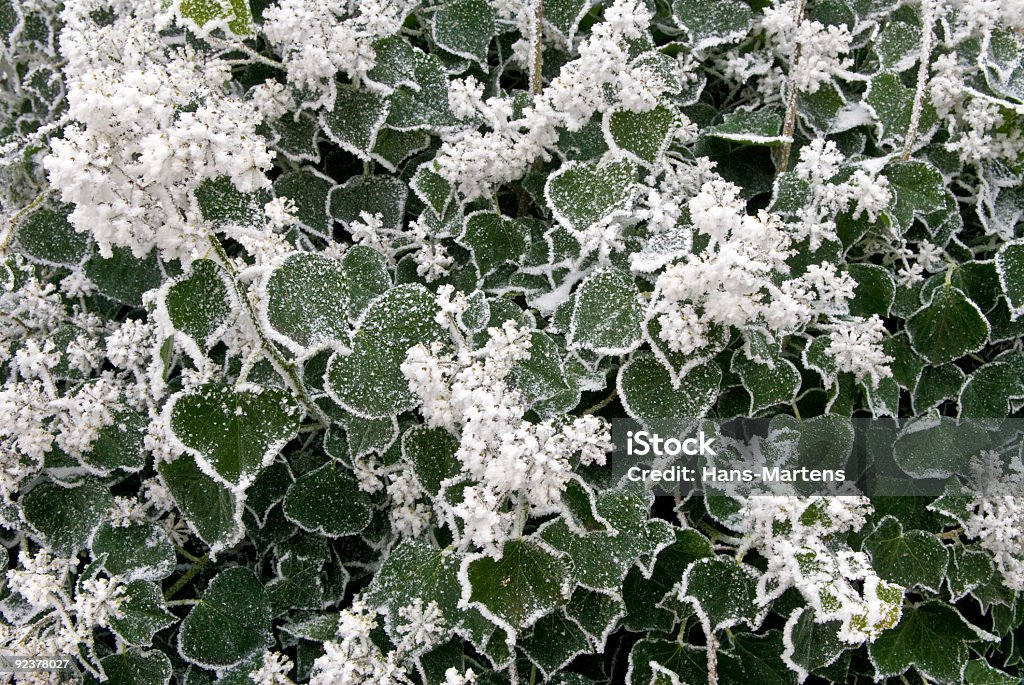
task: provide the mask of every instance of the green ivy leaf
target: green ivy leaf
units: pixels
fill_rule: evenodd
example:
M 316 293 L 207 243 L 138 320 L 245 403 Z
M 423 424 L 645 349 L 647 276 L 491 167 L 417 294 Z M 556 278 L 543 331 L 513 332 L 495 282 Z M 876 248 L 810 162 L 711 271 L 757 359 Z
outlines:
M 120 616 L 111 616 L 110 621 L 110 628 L 127 643 L 134 646 L 148 646 L 156 633 L 176 623 L 178 619 L 175 615 L 166 610 L 164 599 L 158 584 L 144 580 L 135 580 L 127 583 L 119 607 Z
M 959 398 L 960 416 L 971 418 L 1002 418 L 1008 415 L 1011 400 L 1024 398 L 1024 364 L 1019 357 L 1005 355 L 996 360 L 977 369 L 968 377 L 961 390 Z
M 774 366 L 758 363 L 752 360 L 740 350 L 733 354 L 731 369 L 734 373 L 738 374 L 744 387 L 750 395 L 749 415 L 753 416 L 762 410 L 778 404 L 790 404 L 795 401 L 801 382 L 799 371 L 788 359 L 780 358 L 774 359 Z
M 262 651 L 272 642 L 270 605 L 263 585 L 252 571 L 244 567 L 233 567 L 221 572 L 211 582 L 199 601 L 183 620 L 178 638 L 179 651 L 185 660 L 206 668 L 224 668 L 232 666 Z
M 108 522 L 101 525 L 92 537 L 90 546 L 94 559 L 104 555 L 103 567 L 109 574 L 121 576 L 126 582 L 138 579 L 149 580 L 162 580 L 174 571 L 176 563 L 174 547 L 162 528 L 150 522 L 134 522 L 124 526 L 115 526 Z
M 945 685 L 953 685 L 962 682 L 969 655 L 968 644 L 982 639 L 982 635 L 954 609 L 933 601 L 905 608 L 900 623 L 894 628 L 885 632 L 867 648 L 878 678 L 894 677 L 902 674 L 912 666 L 927 679 Z
M 901 431 L 893 447 L 893 457 L 899 467 L 910 476 L 917 478 L 947 478 L 962 471 L 963 466 L 987 443 L 985 432 L 977 423 L 965 422 L 960 425 L 950 419 L 919 418 L 906 424 Z
M 459 555 L 449 550 L 438 549 L 423 540 L 406 539 L 396 546 L 385 559 L 364 593 L 365 601 L 379 607 L 388 614 L 390 625 L 397 625 L 401 620 L 399 610 L 411 604 L 414 599 L 419 598 L 436 602 L 447 626 L 454 628 L 462 622 L 463 613 L 459 606 L 461 592 L 458 577 L 460 559 Z
M 144 650 L 134 648 L 106 656 L 100 660 L 100 664 L 106 676 L 105 682 L 109 685 L 167 685 L 170 681 L 172 674 L 172 665 L 169 658 L 162 652 L 156 649 L 150 650 Z
M 577 656 L 589 651 L 589 640 L 579 624 L 569 618 L 561 611 L 555 611 L 541 618 L 533 625 L 528 634 L 524 636 L 517 642 L 517 646 L 524 652 L 529 660 L 539 668 L 543 677 L 549 678 L 562 669 Z
M 349 178 L 345 183 L 333 188 L 330 197 L 331 217 L 348 227 L 351 222 L 361 220 L 361 213 L 365 212 L 371 215 L 380 214 L 383 226 L 387 228 L 394 228 L 402 225 L 408 196 L 408 189 L 402 178 L 381 175 L 369 176 L 360 175 Z
M 780 656 L 788 667 L 797 673 L 799 679 L 805 679 L 810 673 L 831 665 L 837 661 L 847 646 L 838 638 L 837 633 L 841 625 L 838 621 L 819 623 L 815 620 L 814 610 L 802 606 L 791 614 L 784 628 L 784 641 L 785 647 Z
M 571 345 L 592 350 L 598 354 L 615 355 L 624 355 L 639 346 L 642 340 L 643 311 L 639 299 L 639 292 L 632 278 L 625 273 L 613 268 L 604 268 L 593 273 L 584 280 L 577 289 L 568 338 Z
M 546 202 L 556 220 L 568 230 L 580 232 L 629 211 L 632 206 L 635 193 L 635 169 L 632 163 L 624 161 L 601 164 L 597 162 L 567 162 L 547 178 L 544 191 Z
M 546 0 L 543 10 L 543 19 L 545 23 L 554 27 L 570 44 L 578 29 L 581 21 L 589 10 L 592 4 L 591 0 Z
M 84 548 L 89 537 L 106 518 L 113 501 L 108 488 L 99 482 L 89 479 L 72 488 L 49 482 L 43 482 L 22 495 L 19 502 L 22 517 L 46 542 L 51 549 L 64 556 L 69 556 L 78 550 Z
M 463 563 L 460 574 L 467 582 L 463 587 L 463 601 L 478 609 L 494 623 L 514 636 L 569 599 L 569 566 L 565 560 L 545 545 L 529 538 L 507 540 L 500 557 L 496 559 L 482 554 L 468 557 Z
M 483 210 L 467 215 L 459 242 L 470 250 L 482 277 L 495 271 L 499 267 L 509 262 L 516 263 L 521 259 L 526 248 L 526 228 L 519 222 L 488 210 Z
M 915 217 L 919 217 L 945 208 L 946 186 L 942 175 L 936 168 L 925 162 L 913 160 L 911 161 L 890 163 L 883 169 L 883 175 L 889 180 L 892 197 L 890 211 L 902 234 L 910 229 Z
M 903 85 L 896 74 L 889 72 L 883 72 L 871 78 L 864 101 L 873 110 L 882 130 L 880 141 L 893 145 L 902 144 L 910 125 L 915 94 L 914 90 Z M 917 140 L 919 144 L 924 143 L 930 135 L 930 131 L 936 126 L 938 119 L 934 107 L 927 100 L 922 108 Z
M 713 632 L 745 623 L 755 630 L 760 623 L 763 609 L 757 604 L 757 586 L 759 575 L 755 569 L 730 558 L 720 556 L 699 559 L 688 567 L 682 578 L 679 591 L 680 600 L 691 604 L 699 617 L 703 626 Z
M 954 364 L 951 363 L 936 367 L 923 367 L 912 392 L 912 402 L 915 414 L 923 414 L 947 400 L 954 400 L 958 398 L 966 377 L 962 370 Z
M 243 490 L 251 484 L 257 474 L 271 463 L 278 452 L 297 434 L 299 410 L 291 394 L 279 389 L 253 387 L 242 389 L 216 383 L 202 386 L 194 391 L 178 395 L 174 398 L 170 414 L 170 426 L 176 437 L 196 458 L 199 465 L 212 477 L 231 487 Z
M 988 583 L 993 574 L 993 564 L 990 556 L 984 552 L 959 546 L 953 546 L 950 550 L 950 558 L 947 573 L 947 583 L 953 601 L 957 601 L 976 588 Z
M 995 261 L 1001 288 L 1008 302 L 1013 320 L 1017 320 L 1024 311 L 1024 241 L 1015 241 L 1001 246 L 997 252 Z
M 671 418 L 699 418 L 705 415 L 717 397 L 722 377 L 722 370 L 714 361 L 699 365 L 681 376 L 677 384 L 673 384 L 671 374 L 654 356 L 648 353 L 640 353 L 635 355 L 621 367 L 617 380 L 618 392 L 627 415 L 644 424 L 658 419 Z
M 716 138 L 752 145 L 781 145 L 785 140 L 780 132 L 782 128 L 782 117 L 775 109 L 764 109 L 750 112 L 740 110 L 725 114 L 721 123 L 707 129 L 703 134 Z
M 596 512 L 610 529 L 587 532 L 573 531 L 565 519 L 555 519 L 541 528 L 539 536 L 557 550 L 565 552 L 572 561 L 572 577 L 575 583 L 589 589 L 615 591 L 619 589 L 629 569 L 644 555 L 649 556 L 672 541 L 671 532 L 659 526 L 648 525 L 649 502 L 642 497 L 617 493 L 601 493 L 595 500 Z
M 910 342 L 914 349 L 931 364 L 938 365 L 953 361 L 963 356 L 980 350 L 988 340 L 990 327 L 982 312 L 959 288 L 941 287 L 935 290 L 929 303 L 913 314 L 906 322 Z
M 703 51 L 711 47 L 725 43 L 737 41 L 746 35 L 753 23 L 753 13 L 750 6 L 737 0 L 722 0 L 714 2 L 700 2 L 700 0 L 675 0 L 672 4 L 672 16 L 675 23 L 686 31 L 689 37 L 689 43 L 694 51 Z
M 609 147 L 620 155 L 647 167 L 656 164 L 671 143 L 674 131 L 676 118 L 674 111 L 665 105 L 660 105 L 646 112 L 634 112 L 630 110 L 609 111 L 604 115 L 603 124 L 606 139 Z
M 455 55 L 486 64 L 488 49 L 491 40 L 497 32 L 497 13 L 486 0 L 456 0 L 442 5 L 440 9 L 434 13 L 431 25 L 431 32 L 435 42 L 443 49 Z
M 18 249 L 32 258 L 46 264 L 62 266 L 78 265 L 88 255 L 90 242 L 87 235 L 76 232 L 67 219 L 67 213 L 71 207 L 65 207 L 60 209 L 43 206 L 30 213 L 20 221 L 14 234 L 14 240 Z
M 355 245 L 348 249 L 342 257 L 341 264 L 347 283 L 349 303 L 348 313 L 352 320 L 357 320 L 373 300 L 386 292 L 392 285 L 385 257 L 374 249 L 363 245 Z
M 848 273 L 857 283 L 854 299 L 850 303 L 849 311 L 851 315 L 867 317 L 876 314 L 883 318 L 888 316 L 895 297 L 895 283 L 889 270 L 880 266 L 871 264 L 852 264 L 847 267 Z
M 135 256 L 125 248 L 114 246 L 110 258 L 104 258 L 99 254 L 93 254 L 84 264 L 85 275 L 93 282 L 100 293 L 118 302 L 135 307 L 141 306 L 143 293 L 160 286 L 163 278 L 155 252 L 143 258 Z
M 266 296 L 262 299 L 268 326 L 275 338 L 297 353 L 301 353 L 319 345 L 348 339 L 350 302 L 347 272 L 339 262 L 315 253 L 296 253 L 288 257 L 270 274 L 266 284 Z
M 410 391 L 400 368 L 408 350 L 416 344 L 448 339 L 448 334 L 435 320 L 437 306 L 434 296 L 420 285 L 407 284 L 394 287 L 371 304 L 353 338 L 351 355 L 332 355 L 327 371 L 328 391 L 336 402 L 353 412 L 371 418 L 384 418 L 396 415 L 415 406 L 418 400 Z
M 450 432 L 442 428 L 430 428 L 423 426 L 414 426 L 403 434 L 401 443 L 403 460 L 413 464 L 416 477 L 429 494 L 436 497 L 443 481 L 455 476 L 461 472 L 461 465 L 455 455 L 460 443 Z
M 157 468 L 183 516 L 199 537 L 215 553 L 230 546 L 239 540 L 244 532 L 241 520 L 241 505 L 232 491 L 202 472 L 192 456 L 185 454 L 170 462 L 158 463 Z
M 411 156 L 428 148 L 430 144 L 430 137 L 427 133 L 419 131 L 398 131 L 383 127 L 379 132 L 372 153 L 372 158 L 393 173 L 397 172 L 401 163 Z
M 357 534 L 369 525 L 372 513 L 371 503 L 367 494 L 360 490 L 358 483 L 339 465 L 332 460 L 320 467 L 301 476 L 289 487 L 284 502 L 284 513 L 287 518 L 304 530 L 329 537 L 338 537 Z
M 332 110 L 321 112 L 320 121 L 326 135 L 339 146 L 364 161 L 369 161 L 379 133 L 388 117 L 390 106 L 389 99 L 373 91 L 340 84 Z
M 218 264 L 202 258 L 193 262 L 187 274 L 171 284 L 161 294 L 161 303 L 172 326 L 190 339 L 197 348 L 197 354 L 205 353 L 222 333 L 236 302 L 234 290 L 227 276 Z
M 1020 679 L 1005 672 L 992 667 L 988 662 L 982 659 L 975 659 L 968 662 L 966 669 L 964 671 L 964 682 L 967 685 L 1019 685 Z
M 329 195 L 335 184 L 331 179 L 312 169 L 301 169 L 284 173 L 274 181 L 274 192 L 279 197 L 286 197 L 294 202 L 297 217 L 302 228 L 319 237 L 326 239 L 332 237 L 332 228 L 331 219 L 328 213 Z
M 904 531 L 903 524 L 893 516 L 885 516 L 864 542 L 863 547 L 871 556 L 874 568 L 883 579 L 899 584 L 909 589 L 919 586 L 937 593 L 945 576 L 948 560 L 948 552 L 940 539 L 933 534 L 920 530 Z
M 447 128 L 456 125 L 457 121 L 451 112 L 448 99 L 448 76 L 441 61 L 434 55 L 425 53 L 414 47 L 409 62 L 412 66 L 410 75 L 411 85 L 400 85 L 391 96 L 391 109 L 386 122 L 389 127 L 398 130 L 424 130 L 433 131 Z

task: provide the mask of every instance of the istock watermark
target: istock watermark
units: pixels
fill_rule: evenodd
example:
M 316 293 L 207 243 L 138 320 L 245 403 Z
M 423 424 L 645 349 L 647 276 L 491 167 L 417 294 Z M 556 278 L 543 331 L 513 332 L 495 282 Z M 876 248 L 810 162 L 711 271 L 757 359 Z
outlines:
M 967 489 L 974 492 L 1013 482 L 1011 475 L 1024 472 L 1021 455 L 1024 432 L 1024 419 L 988 420 L 960 420 L 936 416 L 903 420 L 851 418 L 828 416 L 805 420 L 784 416 L 767 419 L 735 419 L 720 421 L 705 419 L 671 418 L 641 424 L 630 419 L 613 420 L 614 449 L 610 462 L 613 488 L 645 487 L 661 497 L 714 496 L 798 495 L 847 496 L 853 495 L 941 497 Z

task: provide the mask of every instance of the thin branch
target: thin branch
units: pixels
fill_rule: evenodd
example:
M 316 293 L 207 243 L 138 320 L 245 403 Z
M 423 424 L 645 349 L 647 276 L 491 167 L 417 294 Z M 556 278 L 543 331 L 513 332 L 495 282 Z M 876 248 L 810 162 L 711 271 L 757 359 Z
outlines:
M 906 135 L 901 157 L 902 161 L 909 161 L 917 135 L 926 94 L 926 90 L 929 76 L 930 57 L 932 48 L 934 13 L 933 0 L 921 0 L 922 22 L 922 34 L 916 90 L 910 122 Z
M 794 48 L 789 70 L 789 78 L 787 84 L 787 102 L 782 134 L 783 142 L 778 170 L 783 173 L 788 169 L 792 146 L 795 127 L 797 102 L 797 90 L 793 76 L 795 71 L 799 65 L 802 51 L 802 44 L 797 42 Z M 804 19 L 806 0 L 799 0 L 796 11 L 796 16 L 794 25 L 798 31 Z

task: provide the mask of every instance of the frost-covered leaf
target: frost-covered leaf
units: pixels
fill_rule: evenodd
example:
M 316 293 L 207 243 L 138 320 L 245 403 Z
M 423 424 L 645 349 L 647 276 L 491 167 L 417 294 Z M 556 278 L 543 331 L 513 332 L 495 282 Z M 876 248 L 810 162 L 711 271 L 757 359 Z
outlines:
M 106 676 L 105 682 L 111 685 L 167 685 L 170 681 L 172 674 L 172 665 L 170 659 L 162 652 L 156 649 L 148 650 L 134 648 L 109 655 L 99 661 Z
M 461 466 L 455 455 L 460 443 L 450 432 L 442 428 L 428 428 L 424 426 L 413 426 L 402 435 L 402 453 L 405 460 L 413 464 L 416 477 L 430 495 L 437 496 L 443 481 L 456 475 L 461 471 Z
M 271 612 L 266 592 L 262 584 L 252 571 L 244 567 L 235 567 L 223 571 L 214 578 L 198 602 L 184 619 L 179 633 L 178 644 L 181 655 L 190 662 L 208 668 L 230 667 L 265 649 L 271 636 Z
M 236 301 L 231 283 L 221 267 L 211 260 L 194 260 L 188 273 L 161 292 L 161 302 L 172 326 L 192 340 L 200 353 L 204 353 L 220 335 L 231 314 Z
M 485 63 L 490 42 L 497 31 L 497 11 L 485 0 L 454 0 L 443 5 L 434 13 L 431 24 L 431 33 L 436 43 L 445 50 L 455 55 Z
M 335 186 L 332 180 L 311 169 L 301 169 L 283 174 L 273 183 L 276 196 L 289 198 L 295 205 L 295 213 L 302 227 L 317 236 L 328 239 L 332 233 L 331 221 L 328 212 L 328 200 L 331 189 Z
M 635 420 L 646 423 L 662 418 L 698 418 L 704 415 L 717 397 L 722 377 L 722 370 L 714 361 L 699 365 L 681 376 L 675 385 L 668 370 L 651 354 L 640 353 L 632 357 L 620 370 L 617 383 L 620 397 L 625 410 Z
M 343 184 L 333 188 L 330 197 L 331 216 L 348 227 L 353 221 L 361 220 L 361 212 L 371 215 L 379 214 L 384 228 L 395 228 L 402 225 L 408 193 L 407 185 L 399 178 L 391 176 L 360 176 L 352 176 Z
M 901 232 L 909 230 L 915 218 L 944 208 L 946 195 L 945 183 L 941 174 L 934 166 L 922 161 L 892 162 L 885 167 L 883 173 L 890 183 L 890 190 L 892 197 L 891 212 Z
M 1009 354 L 979 368 L 969 375 L 961 390 L 959 398 L 960 416 L 971 418 L 1001 418 L 1008 415 L 1011 400 L 1024 397 L 1024 365 L 1021 360 Z
M 348 339 L 349 313 L 351 303 L 346 269 L 339 262 L 315 253 L 297 253 L 290 256 L 270 273 L 266 286 L 266 296 L 261 300 L 270 329 L 276 339 L 295 351 L 300 352 L 321 344 Z
M 142 305 L 142 294 L 159 286 L 163 278 L 155 252 L 143 258 L 136 257 L 128 249 L 114 246 L 111 258 L 104 258 L 94 253 L 84 264 L 85 275 L 93 282 L 100 293 L 118 302 L 135 307 Z
M 352 353 L 348 355 L 333 355 L 327 371 L 328 390 L 336 401 L 354 413 L 371 418 L 384 418 L 398 414 L 416 405 L 417 401 L 400 369 L 409 348 L 421 343 L 427 344 L 446 339 L 449 334 L 434 320 L 438 309 L 434 296 L 421 286 L 408 284 L 395 287 L 373 302 L 369 307 L 352 340 Z
M 937 406 L 947 400 L 954 400 L 958 398 L 966 377 L 962 370 L 954 364 L 950 363 L 937 367 L 927 366 L 922 369 L 915 385 L 912 390 L 912 402 L 915 413 L 921 414 Z
M 912 665 L 925 678 L 944 685 L 952 685 L 962 682 L 969 655 L 968 644 L 981 640 L 978 630 L 968 623 L 955 609 L 934 601 L 930 601 L 904 608 L 902 619 L 896 627 L 885 632 L 867 648 L 878 678 L 892 677 L 904 674 Z
M 814 611 L 805 607 L 794 610 L 785 626 L 783 639 L 785 647 L 781 655 L 782 660 L 802 679 L 812 672 L 831 665 L 838 659 L 847 646 L 838 638 L 837 633 L 841 625 L 838 621 L 819 623 L 815 620 Z
M 459 242 L 471 251 L 481 276 L 486 276 L 508 262 L 518 262 L 526 249 L 526 228 L 519 222 L 492 211 L 484 210 L 467 215 Z
M 556 411 L 550 404 L 561 397 L 572 395 L 578 403 L 578 390 L 574 381 L 569 378 L 557 344 L 551 336 L 535 330 L 531 335 L 530 357 L 517 362 L 513 367 L 509 377 L 513 386 L 522 393 L 525 400 L 538 412 L 545 414 Z
M 623 355 L 636 348 L 641 343 L 643 314 L 636 285 L 626 273 L 613 268 L 605 268 L 590 275 L 581 284 L 576 293 L 569 334 L 569 342 L 574 346 L 589 349 L 599 354 Z
M 357 320 L 373 300 L 387 291 L 391 286 L 391 277 L 388 271 L 385 257 L 377 251 L 367 246 L 355 245 L 346 251 L 341 260 L 341 266 L 346 279 L 348 295 L 348 312 L 351 320 Z
M 782 128 L 782 117 L 776 110 L 768 109 L 755 111 L 738 111 L 727 113 L 722 122 L 706 130 L 705 135 L 735 142 L 753 145 L 777 145 L 783 143 L 785 139 L 780 132 Z
M 895 284 L 889 270 L 873 264 L 851 264 L 847 268 L 849 274 L 856 282 L 855 297 L 850 303 L 849 311 L 851 315 L 869 317 L 876 314 L 883 318 L 888 316 L 895 296 Z
M 178 9 L 180 16 L 192 22 L 197 30 L 208 32 L 217 28 L 225 28 L 237 36 L 247 36 L 254 32 L 253 19 L 249 4 L 243 0 L 179 0 Z
M 426 149 L 430 143 L 430 135 L 420 131 L 398 131 L 388 128 L 384 128 L 379 131 L 372 153 L 374 160 L 380 163 L 390 171 L 395 172 L 401 163 L 413 155 Z
M 957 425 L 955 421 L 921 418 L 905 423 L 893 447 L 893 454 L 896 464 L 907 474 L 917 478 L 946 478 L 962 471 L 963 466 L 986 444 L 986 432 L 977 423 L 967 422 Z
M 289 488 L 284 501 L 284 512 L 287 518 L 304 530 L 331 537 L 359 534 L 370 522 L 372 511 L 368 495 L 361 490 L 357 482 L 342 466 L 331 460 L 322 466 L 299 477 Z
M 896 72 L 904 71 L 915 64 L 920 54 L 920 48 L 922 33 L 921 26 L 900 20 L 890 22 L 885 25 L 878 37 L 875 46 L 875 50 L 884 69 Z
M 25 216 L 18 224 L 14 236 L 15 244 L 20 251 L 45 264 L 62 265 L 77 265 L 87 256 L 89 248 L 89 238 L 75 230 L 67 220 L 67 208 L 54 208 L 43 206 Z
M 873 111 L 882 131 L 881 140 L 893 145 L 902 143 L 910 126 L 915 91 L 903 85 L 895 73 L 883 72 L 873 77 L 869 82 L 868 90 L 865 97 L 865 102 Z M 937 122 L 937 116 L 934 108 L 927 99 L 922 109 L 917 140 L 922 143 L 924 135 L 932 129 Z
M 175 397 L 170 412 L 170 426 L 175 435 L 196 459 L 203 471 L 228 486 L 243 489 L 251 483 L 259 471 L 269 465 L 280 450 L 297 434 L 299 410 L 292 396 L 279 389 L 252 387 L 239 389 L 219 384 L 210 384 Z
M 736 41 L 746 35 L 753 23 L 753 13 L 748 5 L 737 0 L 724 0 L 713 2 L 702 2 L 698 0 L 675 0 L 672 4 L 672 16 L 677 25 L 684 29 L 688 35 L 693 51 L 701 51 L 723 43 Z
M 611 528 L 582 533 L 573 531 L 565 520 L 555 520 L 541 529 L 540 536 L 555 549 L 565 552 L 572 561 L 572 577 L 577 584 L 595 590 L 617 590 L 631 567 L 644 555 L 650 555 L 673 540 L 663 528 L 648 525 L 648 502 L 642 497 L 611 492 L 600 494 L 596 499 L 596 512 Z
M 632 205 L 635 192 L 635 166 L 627 160 L 602 164 L 598 162 L 568 162 L 548 177 L 544 192 L 547 203 L 557 221 L 570 231 L 582 231 L 629 211 Z
M 108 573 L 122 577 L 127 581 L 139 579 L 148 580 L 160 580 L 168 576 L 173 572 L 176 562 L 174 547 L 164 530 L 155 524 L 147 522 L 134 522 L 123 526 L 115 526 L 110 523 L 105 523 L 95 532 L 90 542 L 90 548 L 95 559 L 104 554 L 103 565 Z
M 244 532 L 241 520 L 241 505 L 232 491 L 210 477 L 201 470 L 192 456 L 185 454 L 170 462 L 162 462 L 156 467 L 167 486 L 184 518 L 195 531 L 199 538 L 215 551 L 223 549 L 239 540 Z
M 320 117 L 320 122 L 326 135 L 343 149 L 363 160 L 369 161 L 379 132 L 387 118 L 390 110 L 390 100 L 368 89 L 360 89 L 350 86 L 339 86 L 333 109 L 322 113 Z
M 992 666 L 986 661 L 982 659 L 974 659 L 969 661 L 964 671 L 964 682 L 968 685 L 1019 685 L 1019 678 L 997 669 Z
M 396 546 L 386 558 L 364 594 L 366 601 L 383 609 L 391 626 L 401 622 L 399 610 L 411 604 L 414 599 L 420 598 L 426 603 L 430 601 L 436 602 L 448 626 L 457 627 L 462 619 L 462 611 L 459 607 L 461 592 L 458 576 L 460 556 L 450 550 L 437 549 L 424 541 L 413 539 L 406 539 Z
M 543 9 L 543 21 L 553 27 L 564 37 L 570 41 L 578 29 L 581 20 L 586 15 L 592 4 L 589 0 L 546 0 Z
M 1017 319 L 1024 311 L 1024 242 L 1019 241 L 1002 245 L 997 253 L 995 262 L 997 267 L 1000 285 L 1010 307 L 1013 320 Z
M 993 575 L 993 564 L 990 556 L 983 551 L 957 546 L 953 546 L 950 550 L 950 556 L 946 579 L 950 593 L 954 601 L 959 600 L 974 589 L 987 583 Z
M 391 97 L 391 108 L 386 122 L 389 127 L 398 130 L 433 130 L 444 129 L 455 124 L 456 120 L 449 107 L 448 94 L 448 77 L 441 62 L 437 57 L 413 48 L 410 78 L 416 88 L 406 85 L 399 86 Z
M 731 370 L 739 376 L 744 387 L 750 395 L 749 415 L 754 415 L 766 408 L 779 404 L 790 404 L 795 400 L 801 384 L 800 374 L 795 365 L 787 359 L 779 358 L 774 360 L 774 366 L 753 361 L 740 351 L 733 355 Z
M 114 616 L 110 618 L 111 629 L 130 645 L 141 646 L 148 646 L 156 633 L 176 623 L 178 619 L 175 615 L 166 610 L 164 599 L 158 584 L 144 580 L 134 580 L 127 584 L 119 606 L 120 616 Z
M 763 683 L 767 685 L 789 685 L 792 681 L 792 675 L 788 667 L 781 658 L 783 650 L 783 640 L 781 630 L 771 630 L 763 634 L 756 634 L 748 632 L 736 632 L 731 639 L 733 649 L 731 653 L 735 659 L 727 659 L 722 661 L 719 668 L 720 676 L 724 682 L 744 682 L 748 679 L 752 682 Z
M 462 596 L 463 601 L 478 609 L 487 617 L 513 635 L 529 626 L 567 600 L 569 595 L 569 565 L 564 559 L 549 548 L 529 538 L 508 540 L 505 544 L 501 556 L 496 559 L 482 554 L 468 557 L 463 562 L 459 575 L 466 580 Z
M 22 496 L 19 502 L 22 517 L 27 524 L 42 537 L 50 548 L 66 556 L 85 547 L 87 541 L 93 532 L 104 520 L 113 500 L 107 487 L 96 480 L 86 480 L 76 486 L 68 487 L 49 482 L 40 483 Z
M 907 321 L 907 330 L 911 344 L 918 353 L 933 365 L 944 364 L 981 349 L 988 340 L 990 327 L 982 312 L 958 287 L 940 287 L 935 290 L 928 304 L 917 311 Z
M 757 586 L 759 575 L 756 570 L 731 558 L 719 556 L 697 560 L 687 568 L 681 580 L 679 596 L 682 601 L 690 603 L 700 618 L 703 625 L 712 631 L 716 631 L 745 623 L 755 630 L 760 625 L 762 609 L 757 602 Z
M 671 141 L 676 117 L 672 110 L 663 104 L 645 112 L 635 112 L 628 110 L 609 111 L 604 115 L 603 126 L 609 147 L 618 153 L 640 164 L 654 165 L 664 153 Z
M 589 643 L 587 636 L 577 622 L 569 619 L 562 611 L 555 611 L 543 617 L 534 624 L 527 635 L 520 639 L 517 645 L 540 670 L 544 674 L 550 676 L 562 668 L 578 655 L 588 651 Z
M 948 553 L 941 540 L 933 534 L 920 530 L 904 531 L 903 524 L 894 516 L 886 516 L 864 541 L 864 549 L 871 555 L 873 567 L 882 578 L 910 589 L 919 586 L 938 592 L 944 578 L 948 561 Z

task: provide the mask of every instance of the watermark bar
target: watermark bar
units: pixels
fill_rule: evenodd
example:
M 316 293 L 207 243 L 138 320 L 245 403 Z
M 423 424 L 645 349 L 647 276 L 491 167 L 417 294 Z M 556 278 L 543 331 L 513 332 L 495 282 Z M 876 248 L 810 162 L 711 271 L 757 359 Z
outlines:
M 629 419 L 612 420 L 612 435 L 615 448 L 610 458 L 612 487 L 632 489 L 642 485 L 660 496 L 727 496 L 732 497 L 790 495 L 813 496 L 911 496 L 934 497 L 984 493 L 1024 497 L 1024 470 L 1021 447 L 1024 437 L 1024 419 L 960 419 L 936 417 L 905 419 L 877 419 L 825 416 L 804 420 L 779 415 L 770 419 L 733 419 L 724 421 L 686 418 L 669 418 L 642 423 Z

